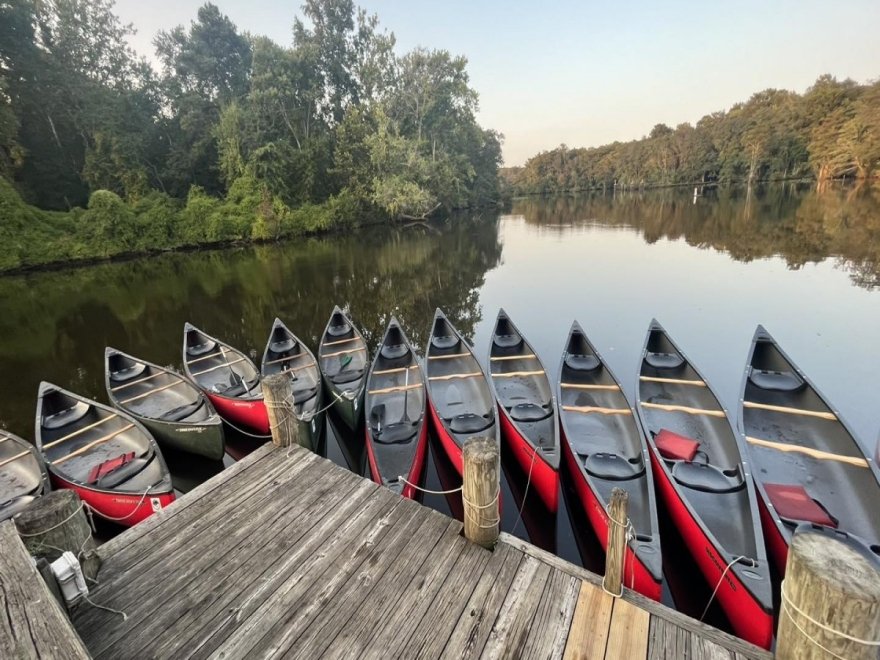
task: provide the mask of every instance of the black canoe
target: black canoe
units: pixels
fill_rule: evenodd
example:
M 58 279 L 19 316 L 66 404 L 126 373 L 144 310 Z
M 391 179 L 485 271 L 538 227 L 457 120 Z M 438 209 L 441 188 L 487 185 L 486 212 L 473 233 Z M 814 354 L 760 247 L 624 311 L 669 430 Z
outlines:
M 99 515 L 127 526 L 133 525 L 174 501 L 171 477 L 157 444 L 145 427 L 134 418 L 123 412 L 84 398 L 45 382 L 39 388 L 35 426 L 36 445 L 47 468 L 54 487 L 73 489 L 88 506 Z
M 656 482 L 665 505 L 712 590 L 718 586 L 716 597 L 740 637 L 768 649 L 773 633 L 772 589 L 754 487 L 748 467 L 742 458 L 741 439 L 713 391 L 656 320 L 651 322 L 642 356 L 637 391 L 637 410 L 646 433 Z
M 205 395 L 188 380 L 174 371 L 139 359 L 108 346 L 105 350 L 105 385 L 110 402 L 137 419 L 151 432 L 160 445 L 217 460 L 224 457 L 224 441 L 222 421 Z
M 612 490 L 617 486 L 628 492 L 628 512 L 635 536 L 629 541 L 624 574 L 626 585 L 657 601 L 661 599 L 662 571 L 661 552 L 653 477 L 643 429 L 619 382 L 590 341 L 576 320 L 570 330 L 560 364 L 557 397 L 563 440 L 563 451 L 568 472 L 588 519 L 604 548 L 607 544 L 609 522 L 607 512 Z
M 489 352 L 489 380 L 497 399 L 501 423 L 502 437 L 506 439 L 515 458 L 549 511 L 557 512 L 559 481 L 558 471 L 560 459 L 557 415 L 553 392 L 547 373 L 535 351 L 502 308 L 497 317 Z
M 845 422 L 763 327 L 759 326 L 753 338 L 744 376 L 739 420 L 747 441 L 754 468 L 765 535 L 774 560 L 783 575 L 792 534 L 797 525 L 806 522 L 828 526 L 858 537 L 880 555 L 880 472 L 873 458 L 868 458 Z
M 329 397 L 333 400 L 333 407 L 346 425 L 352 429 L 356 428 L 360 417 L 369 362 L 368 350 L 361 334 L 348 317 L 339 307 L 335 306 L 321 339 L 319 346 L 319 363 Z
M 426 352 L 425 373 L 431 417 L 445 452 L 460 475 L 463 471 L 462 447 L 465 441 L 472 437 L 490 437 L 500 442 L 499 426 L 496 422 L 497 416 L 496 401 L 485 375 L 470 347 L 439 308 L 435 314 Z
M 321 376 L 315 356 L 301 340 L 291 332 L 281 320 L 276 318 L 273 324 L 263 355 L 261 365 L 261 374 L 262 378 L 280 373 L 287 373 L 292 380 L 294 409 L 299 427 L 299 438 L 301 444 L 316 452 L 324 423 L 323 396 Z
M 426 395 L 424 379 L 417 357 L 396 318 L 391 318 L 368 377 L 364 407 L 367 420 L 365 436 L 372 479 L 409 498 L 414 498 L 417 492 L 415 488 L 398 480 L 401 475 L 411 484 L 418 484 L 427 453 Z
M 187 322 L 184 327 L 183 362 L 186 375 L 204 392 L 220 416 L 234 427 L 244 427 L 247 431 L 264 436 L 270 433 L 268 417 L 261 388 L 260 373 L 249 358 L 242 352 L 201 331 Z
M 46 469 L 34 445 L 0 428 L 0 521 L 8 519 L 25 508 L 32 501 L 50 490 Z

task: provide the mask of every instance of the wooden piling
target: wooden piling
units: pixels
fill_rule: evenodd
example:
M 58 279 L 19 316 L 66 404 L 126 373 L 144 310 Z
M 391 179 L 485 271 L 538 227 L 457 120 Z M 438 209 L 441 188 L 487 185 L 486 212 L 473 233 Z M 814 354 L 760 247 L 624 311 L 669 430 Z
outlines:
M 606 553 L 606 565 L 603 583 L 604 589 L 613 594 L 622 594 L 622 586 L 624 579 L 624 569 L 626 548 L 627 544 L 628 498 L 628 492 L 615 486 L 612 490 L 607 512 L 609 520 Z
M 293 397 L 293 384 L 289 373 L 281 372 L 263 378 L 261 383 L 264 400 L 268 415 L 273 444 L 278 447 L 288 447 L 292 445 L 301 444 L 299 440 L 299 424 L 295 413 Z
M 494 438 L 477 437 L 468 439 L 463 445 L 463 482 L 462 497 L 464 508 L 464 532 L 467 539 L 486 548 L 492 548 L 497 542 L 500 531 L 500 513 L 499 504 L 500 482 L 500 454 L 498 445 Z
M 880 637 L 880 566 L 869 550 L 855 541 L 830 531 L 806 528 L 795 533 L 789 550 L 786 573 L 782 586 L 782 599 L 777 638 L 777 658 L 784 660 L 797 658 L 807 660 L 838 657 L 854 660 L 877 660 Z
M 95 550 L 97 546 L 80 499 L 76 492 L 68 489 L 63 489 L 48 493 L 32 502 L 28 507 L 13 518 L 18 533 L 29 553 L 36 557 L 42 557 L 52 562 L 59 558 L 64 551 L 72 552 L 80 562 L 84 576 L 93 580 L 97 575 L 101 562 Z

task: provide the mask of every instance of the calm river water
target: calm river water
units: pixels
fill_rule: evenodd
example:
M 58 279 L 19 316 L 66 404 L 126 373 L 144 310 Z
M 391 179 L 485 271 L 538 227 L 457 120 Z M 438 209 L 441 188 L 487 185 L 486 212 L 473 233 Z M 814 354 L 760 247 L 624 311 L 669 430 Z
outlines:
M 36 388 L 42 379 L 104 401 L 103 348 L 110 345 L 155 362 L 179 366 L 183 323 L 188 320 L 239 348 L 261 354 L 273 317 L 278 316 L 314 348 L 334 304 L 348 307 L 374 348 L 390 315 L 396 314 L 417 346 L 424 347 L 433 311 L 439 305 L 473 343 L 483 361 L 498 307 L 504 307 L 540 355 L 554 380 L 568 327 L 577 318 L 632 395 L 638 360 L 649 320 L 656 316 L 703 372 L 727 407 L 735 411 L 744 361 L 755 325 L 762 323 L 850 422 L 863 445 L 873 453 L 880 421 L 880 189 L 836 189 L 821 193 L 787 184 L 754 191 L 708 189 L 695 199 L 692 191 L 669 190 L 516 201 L 506 213 L 458 217 L 428 226 L 366 229 L 354 235 L 295 241 L 283 244 L 166 255 L 74 269 L 0 278 L 0 426 L 32 438 Z M 601 571 L 603 553 L 567 491 L 556 520 L 530 495 L 517 522 L 526 477 L 505 460 L 503 527 L 570 560 Z M 665 598 L 686 612 L 700 614 L 707 598 L 668 523 L 662 529 L 668 588 Z M 187 456 L 170 456 L 176 486 L 183 492 L 223 468 Z M 363 439 L 329 433 L 323 452 L 335 461 L 363 472 Z M 448 466 L 433 450 L 425 485 L 434 489 L 457 486 Z M 429 494 L 423 503 L 454 514 L 461 503 Z M 253 441 L 232 437 L 230 454 L 241 456 Z

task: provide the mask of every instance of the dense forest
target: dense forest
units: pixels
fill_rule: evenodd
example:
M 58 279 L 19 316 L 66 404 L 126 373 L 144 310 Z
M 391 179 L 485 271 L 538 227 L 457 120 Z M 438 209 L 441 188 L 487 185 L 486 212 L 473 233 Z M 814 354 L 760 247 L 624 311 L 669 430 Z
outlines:
M 214 4 L 204 4 L 190 25 L 159 33 L 154 40 L 157 68 L 133 52 L 126 39 L 132 31 L 113 12 L 113 0 L 13 0 L 0 3 L 0 270 L 58 261 L 232 240 L 267 239 L 352 226 L 365 221 L 425 216 L 440 208 L 459 208 L 497 202 L 501 136 L 476 124 L 477 94 L 469 85 L 465 59 L 441 50 L 416 49 L 401 55 L 395 51 L 395 37 L 351 0 L 307 0 L 293 22 L 290 46 L 241 32 Z
M 871 178 L 880 174 L 880 81 L 861 86 L 850 80 L 839 81 L 828 75 L 820 77 L 803 95 L 790 91 L 770 89 L 754 94 L 747 102 L 734 105 L 730 110 L 712 113 L 699 120 L 695 127 L 685 122 L 674 129 L 663 124 L 656 125 L 647 137 L 624 143 L 619 142 L 595 148 L 569 148 L 564 145 L 532 157 L 524 166 L 502 169 L 504 180 L 517 194 L 536 194 L 617 187 L 630 188 L 713 182 L 724 183 L 812 177 L 820 181 L 841 178 Z

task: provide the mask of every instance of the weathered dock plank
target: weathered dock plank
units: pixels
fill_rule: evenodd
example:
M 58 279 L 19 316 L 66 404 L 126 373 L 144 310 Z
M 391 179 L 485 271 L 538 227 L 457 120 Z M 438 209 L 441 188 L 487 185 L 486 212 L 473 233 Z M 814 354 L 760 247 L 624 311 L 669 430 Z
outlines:
M 585 660 L 593 658 L 603 658 L 606 650 L 614 599 L 595 584 L 583 581 L 580 586 L 577 602 L 564 653 L 565 660 Z
M 0 658 L 79 660 L 84 660 L 90 657 L 76 632 L 33 564 L 11 521 L 5 521 L 0 524 L 0 629 Z
M 612 660 L 618 658 L 645 658 L 647 654 L 650 614 L 644 610 L 621 598 L 616 598 L 614 604 L 605 655 L 605 659 Z

